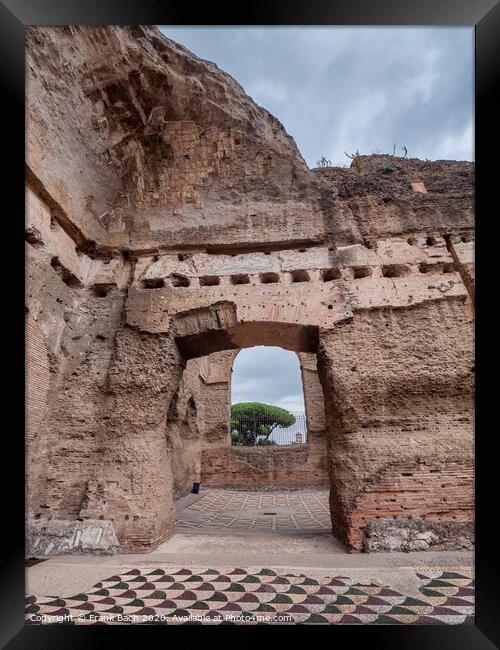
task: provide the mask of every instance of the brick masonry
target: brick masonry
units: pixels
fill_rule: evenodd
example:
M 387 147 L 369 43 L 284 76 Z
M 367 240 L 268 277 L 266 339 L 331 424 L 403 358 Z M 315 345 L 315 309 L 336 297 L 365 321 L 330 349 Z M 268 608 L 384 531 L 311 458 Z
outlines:
M 386 548 L 399 533 L 401 540 L 427 534 L 432 543 L 462 546 L 473 533 L 473 434 L 474 168 L 473 163 L 390 158 L 394 173 L 382 173 L 387 156 L 362 156 L 351 169 L 308 169 L 292 139 L 276 119 L 253 102 L 230 76 L 147 27 L 66 27 L 31 27 L 27 29 L 28 114 L 26 235 L 28 527 L 46 529 L 52 520 L 71 531 L 74 521 L 110 521 L 121 551 L 153 548 L 172 533 L 175 522 L 174 499 L 189 490 L 194 477 L 210 482 L 291 486 L 329 483 L 332 528 L 350 550 Z M 305 449 L 251 457 L 230 448 L 228 436 L 229 370 L 239 348 L 277 344 L 300 355 L 310 435 Z M 427 193 L 413 191 L 413 183 L 423 183 Z
M 26 440 L 28 445 L 32 442 L 42 424 L 48 409 L 48 395 L 51 376 L 47 348 L 42 332 L 32 316 L 28 314 L 26 320 Z

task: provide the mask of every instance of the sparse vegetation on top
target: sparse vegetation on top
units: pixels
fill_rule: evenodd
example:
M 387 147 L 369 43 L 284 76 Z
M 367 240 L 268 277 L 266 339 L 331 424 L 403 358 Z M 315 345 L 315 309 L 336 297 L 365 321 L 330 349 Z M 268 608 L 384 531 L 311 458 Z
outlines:
M 407 158 L 408 152 L 407 148 L 404 144 L 401 148 L 401 149 L 403 152 L 404 153 L 403 158 Z M 392 156 L 395 157 L 396 157 L 396 143 L 394 143 Z
M 361 172 L 361 163 L 360 158 L 361 154 L 360 153 L 357 149 L 355 153 L 348 154 L 347 152 L 344 152 L 346 156 L 352 160 L 352 164 L 359 173 Z
M 362 155 L 357 148 L 355 153 L 344 152 L 347 157 L 352 160 L 351 166 L 352 166 L 360 173 L 362 169 L 361 159 Z M 323 155 L 317 162 L 316 165 L 319 168 L 332 168 L 332 162 Z M 391 173 L 397 170 L 394 164 L 389 162 L 382 167 L 382 171 L 385 173 Z M 379 149 L 375 153 L 378 155 L 388 155 L 394 157 L 399 157 L 396 155 L 397 143 L 394 143 L 392 154 L 382 154 Z M 402 144 L 401 149 L 403 153 L 402 159 L 406 159 L 408 156 L 408 150 L 406 146 Z
M 331 161 L 324 156 L 322 156 L 320 160 L 317 161 L 317 167 L 325 168 L 332 167 L 332 165 Z

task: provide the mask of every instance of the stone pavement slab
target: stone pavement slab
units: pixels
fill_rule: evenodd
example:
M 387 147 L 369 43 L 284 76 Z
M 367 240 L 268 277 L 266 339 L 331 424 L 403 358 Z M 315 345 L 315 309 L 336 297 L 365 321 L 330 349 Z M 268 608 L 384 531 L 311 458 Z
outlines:
M 177 501 L 176 530 L 180 531 L 192 529 L 219 529 L 299 531 L 315 531 L 319 532 L 330 531 L 331 525 L 329 507 L 329 489 L 262 492 L 220 489 L 206 489 L 196 498 L 185 498 Z

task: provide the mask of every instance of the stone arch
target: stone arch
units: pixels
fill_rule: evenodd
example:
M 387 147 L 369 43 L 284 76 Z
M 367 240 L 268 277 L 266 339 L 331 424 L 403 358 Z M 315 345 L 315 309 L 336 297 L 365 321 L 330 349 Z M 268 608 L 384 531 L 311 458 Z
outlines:
M 258 483 L 277 486 L 294 484 L 299 486 L 328 484 L 327 439 L 324 424 L 324 411 L 322 387 L 318 379 L 315 360 L 321 330 L 314 320 L 302 315 L 301 322 L 287 320 L 290 314 L 287 310 L 273 309 L 267 311 L 264 315 L 259 311 L 244 311 L 244 318 L 238 312 L 238 304 L 222 300 L 207 307 L 178 312 L 172 319 L 172 329 L 178 349 L 186 361 L 225 351 L 253 347 L 259 345 L 278 347 L 296 353 L 299 358 L 306 410 L 315 424 L 314 439 L 290 460 L 290 469 L 283 460 L 283 467 L 275 468 L 267 458 L 262 466 L 253 464 L 255 459 L 235 457 L 248 455 L 249 450 L 234 450 L 226 443 L 223 448 L 203 450 L 201 464 L 201 479 L 206 484 L 230 486 L 240 484 L 238 476 L 245 476 L 251 485 L 256 479 L 247 472 L 252 467 L 257 473 Z M 313 393 L 319 390 L 321 395 L 314 397 Z M 234 360 L 235 354 L 231 360 L 231 367 Z M 307 374 L 308 382 L 303 381 Z
M 396 525 L 404 527 L 414 514 L 412 502 L 403 488 L 396 488 L 397 494 L 385 498 L 385 478 L 387 467 L 397 456 L 403 469 L 417 464 L 427 467 L 422 452 L 431 447 L 438 458 L 445 459 L 442 447 L 458 436 L 463 442 L 463 468 L 470 468 L 471 449 L 469 353 L 460 355 L 441 325 L 443 308 L 453 313 L 454 338 L 470 343 L 470 327 L 460 302 L 417 304 L 411 308 L 362 310 L 327 327 L 318 325 L 306 311 L 298 320 L 288 319 L 286 310 L 243 310 L 241 305 L 224 300 L 206 307 L 176 313 L 172 320 L 174 338 L 183 357 L 192 358 L 223 349 L 234 349 L 258 344 L 277 345 L 299 353 L 317 353 L 320 386 L 325 397 L 332 528 L 351 551 L 361 551 L 367 542 L 366 536 L 376 521 L 383 538 L 376 543 L 386 544 L 384 526 L 391 531 Z M 427 468 L 434 490 L 442 514 L 427 513 L 424 527 L 436 544 L 453 543 L 463 534 L 462 528 L 470 521 L 471 505 L 459 508 L 455 495 L 446 490 L 450 463 L 442 459 L 438 467 Z M 419 499 L 422 495 L 420 480 L 412 479 L 415 485 L 408 493 Z M 471 472 L 456 469 L 468 490 L 471 483 Z M 442 371 L 436 372 L 436 359 L 441 361 Z M 452 541 L 443 541 L 444 530 Z M 433 433 L 438 427 L 441 432 L 439 439 Z M 453 412 L 461 414 L 461 420 L 453 416 Z M 379 471 L 372 479 L 374 467 Z
M 175 518 L 172 461 L 164 439 L 169 404 L 177 391 L 186 362 L 202 360 L 207 355 L 259 344 L 277 345 L 304 355 L 317 353 L 319 382 L 326 402 L 327 451 L 333 531 L 353 550 L 363 550 L 365 531 L 379 514 L 379 526 L 400 524 L 410 507 L 400 508 L 395 497 L 389 497 L 383 512 L 373 512 L 372 503 L 384 489 L 384 465 L 398 457 L 404 465 L 410 466 L 429 450 L 442 460 L 439 468 L 429 468 L 429 474 L 435 475 L 437 498 L 446 497 L 441 510 L 446 518 L 458 511 L 461 520 L 425 520 L 426 530 L 439 538 L 445 529 L 454 540 L 471 514 L 470 506 L 458 509 L 453 496 L 441 486 L 450 480 L 444 446 L 459 438 L 463 444 L 463 468 L 471 467 L 470 383 L 471 346 L 467 345 L 467 353 L 452 346 L 454 338 L 469 342 L 471 326 L 459 302 L 449 305 L 454 336 L 449 339 L 449 329 L 441 328 L 441 305 L 416 305 L 410 309 L 358 311 L 354 317 L 325 328 L 313 323 L 308 312 L 295 322 L 284 314 L 269 309 L 266 320 L 238 315 L 235 303 L 223 301 L 200 308 L 175 312 L 149 327 L 127 323 L 116 336 L 106 381 L 98 386 L 91 363 L 83 366 L 81 375 L 68 382 L 68 391 L 53 414 L 53 436 L 59 437 L 62 450 L 69 431 L 82 454 L 74 456 L 76 479 L 63 499 L 54 490 L 69 461 L 52 449 L 53 464 L 49 485 L 51 502 L 66 519 L 70 530 L 76 518 L 112 521 L 122 551 L 154 548 L 173 532 Z M 107 404 L 109 408 L 95 408 L 95 417 L 90 423 L 83 417 L 87 402 L 80 399 L 84 389 L 87 400 L 93 386 L 95 405 Z M 160 300 L 145 312 L 150 324 L 163 309 Z M 465 473 L 457 464 L 460 480 L 471 486 L 471 472 Z M 81 456 L 92 471 L 77 469 Z M 404 444 L 404 431 L 411 431 L 411 444 Z M 90 450 L 87 443 L 90 433 L 97 444 Z M 421 498 L 412 488 L 408 493 Z
M 174 338 L 182 355 L 186 360 L 224 350 L 239 349 L 258 345 L 275 346 L 296 352 L 317 352 L 319 338 L 319 326 L 313 322 L 290 322 L 274 315 L 266 319 L 251 319 L 238 317 L 235 303 L 221 302 L 202 309 L 195 309 L 177 313 L 173 320 Z

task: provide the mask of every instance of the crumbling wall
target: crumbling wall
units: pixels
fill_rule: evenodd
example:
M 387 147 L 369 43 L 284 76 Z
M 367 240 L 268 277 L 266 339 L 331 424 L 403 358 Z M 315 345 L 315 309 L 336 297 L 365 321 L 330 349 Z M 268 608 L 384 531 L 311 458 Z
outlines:
M 352 550 L 362 550 L 365 525 L 378 519 L 383 520 L 417 519 L 427 523 L 426 529 L 433 531 L 434 522 L 470 522 L 473 518 L 473 327 L 462 300 L 449 300 L 396 310 L 379 310 L 357 313 L 353 319 L 322 335 L 318 353 L 320 377 L 325 395 L 330 440 L 331 506 L 333 528 Z
M 37 194 L 28 190 L 27 281 L 26 290 L 28 367 L 27 458 L 27 483 L 28 515 L 34 529 L 49 531 L 46 520 L 58 520 L 61 543 L 53 548 L 68 548 L 76 534 L 73 523 L 77 519 L 110 521 L 123 549 L 129 544 L 140 547 L 171 533 L 174 521 L 170 459 L 165 443 L 165 422 L 169 405 L 181 376 L 184 363 L 171 336 L 153 336 L 128 327 L 125 322 L 125 304 L 132 264 L 120 257 L 109 260 L 92 259 L 77 252 L 75 244 L 63 229 L 50 227 L 51 209 Z M 49 537 L 37 543 L 37 552 L 45 552 L 52 542 Z M 156 505 L 149 509 L 145 503 L 154 495 Z
M 474 163 L 442 160 L 432 162 L 386 155 L 358 156 L 349 168 L 323 168 L 313 170 L 325 184 L 336 189 L 335 197 L 324 200 L 322 205 L 325 217 L 325 230 L 334 241 L 357 242 L 370 242 L 374 239 L 396 236 L 411 239 L 426 232 L 428 237 L 458 232 L 469 239 L 474 229 Z
M 178 389 L 171 403 L 167 418 L 166 429 L 167 446 L 170 450 L 174 484 L 174 498 L 179 498 L 190 491 L 193 483 L 202 481 L 202 455 L 205 448 L 224 446 L 230 445 L 229 430 L 230 406 L 230 376 L 232 361 L 235 355 L 232 351 L 224 351 L 188 361 Z
M 46 517 L 69 521 L 77 519 L 111 521 L 122 548 L 149 548 L 172 532 L 174 524 L 173 485 L 170 454 L 165 441 L 165 425 L 168 408 L 181 376 L 182 362 L 174 342 L 169 338 L 141 334 L 126 327 L 118 327 L 109 346 L 104 338 L 86 353 L 81 362 L 61 384 L 44 427 L 30 453 L 36 460 L 36 468 L 31 477 L 30 515 L 36 520 Z
M 97 552 L 152 548 L 173 531 L 173 496 L 187 492 L 196 475 L 231 480 L 250 474 L 262 482 L 331 480 L 332 526 L 352 550 L 465 546 L 470 543 L 472 527 L 472 417 L 474 260 L 473 243 L 474 167 L 472 163 L 363 156 L 349 169 L 308 170 L 292 138 L 273 116 L 253 102 L 230 76 L 162 36 L 155 27 L 30 27 L 27 31 L 28 103 L 26 258 L 27 398 L 27 501 L 30 553 Z M 308 446 L 247 457 L 250 450 L 233 450 L 228 445 L 229 367 L 238 348 L 276 344 L 300 354 L 310 432 Z M 312 361 L 317 353 L 321 390 Z
M 155 26 L 119 27 L 52 26 L 27 28 L 28 88 L 28 164 L 32 178 L 52 197 L 67 225 L 88 245 L 147 250 L 161 247 L 184 246 L 187 242 L 202 247 L 253 246 L 258 242 L 273 242 L 277 240 L 318 241 L 323 225 L 315 189 L 318 181 L 304 162 L 294 142 L 274 116 L 255 104 L 236 81 L 211 62 L 199 59 L 183 47 L 164 37 Z

